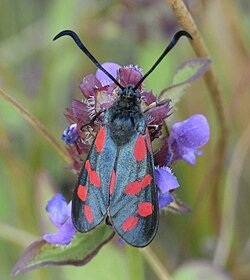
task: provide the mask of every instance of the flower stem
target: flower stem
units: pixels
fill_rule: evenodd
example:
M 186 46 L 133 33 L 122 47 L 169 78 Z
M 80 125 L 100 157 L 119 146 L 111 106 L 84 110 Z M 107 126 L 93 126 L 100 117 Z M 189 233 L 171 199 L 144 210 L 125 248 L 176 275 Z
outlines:
M 222 221 L 221 225 L 219 238 L 217 244 L 214 256 L 214 263 L 217 265 L 224 266 L 225 268 L 230 253 L 230 249 L 235 229 L 235 216 L 237 205 L 237 198 L 240 186 L 241 173 L 245 166 L 245 162 L 248 158 L 250 147 L 250 125 L 249 123 L 243 134 L 238 141 L 233 152 L 232 158 L 228 169 L 226 178 L 225 182 L 224 197 L 222 213 Z
M 158 258 L 151 249 L 150 246 L 144 247 L 146 248 L 141 249 L 141 251 L 145 259 L 149 264 L 156 274 L 160 280 L 170 280 L 172 279 L 170 275 L 166 269 L 159 260 Z
M 133 280 L 140 280 L 144 279 L 144 263 L 143 258 L 141 252 L 136 248 L 131 247 L 133 246 L 127 245 L 126 244 L 126 249 L 128 261 L 129 268 L 130 274 L 130 279 Z
M 37 238 L 37 237 L 27 232 L 21 230 L 17 228 L 7 224 L 0 222 L 0 237 L 1 239 L 5 239 L 9 241 L 13 242 L 24 247 L 27 247 L 32 242 L 36 240 Z
M 230 29 L 230 33 L 233 38 L 233 41 L 236 46 L 238 50 L 237 52 L 237 56 L 244 61 L 248 58 L 249 54 L 247 42 L 245 39 L 248 35 L 242 26 L 241 16 L 239 13 L 239 9 L 238 5 L 235 5 L 235 0 L 219 0 L 218 2 L 221 6 L 224 12 L 223 15 L 226 19 L 228 25 Z
M 71 162 L 71 161 L 70 157 L 65 148 L 63 148 L 60 144 L 48 131 L 43 125 L 41 122 L 40 122 L 30 113 L 21 105 L 14 99 L 2 90 L 0 88 L 0 97 L 1 97 L 15 108 L 32 126 L 48 141 L 63 158 L 67 163 Z
M 204 76 L 204 78 L 214 104 L 217 115 L 220 128 L 220 133 L 216 148 L 215 149 L 215 154 L 213 168 L 213 182 L 209 182 L 213 189 L 211 200 L 211 208 L 215 231 L 218 233 L 220 222 L 220 218 L 218 214 L 220 213 L 219 200 L 219 184 L 222 176 L 226 148 L 226 144 L 228 137 L 228 118 L 224 109 L 221 90 L 214 70 L 211 66 Z M 210 56 L 205 44 L 191 15 L 182 0 L 166 0 L 172 9 L 178 21 L 182 27 L 192 35 L 193 39 L 191 43 L 194 51 L 198 57 L 208 57 Z

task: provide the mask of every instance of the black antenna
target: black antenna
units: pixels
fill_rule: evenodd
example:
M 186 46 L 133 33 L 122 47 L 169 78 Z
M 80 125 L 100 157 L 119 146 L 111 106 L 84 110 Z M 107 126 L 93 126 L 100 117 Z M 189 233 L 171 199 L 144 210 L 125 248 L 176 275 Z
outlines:
M 111 79 L 120 89 L 124 90 L 124 88 L 109 72 L 104 68 L 102 66 L 88 50 L 81 41 L 77 34 L 73 31 L 69 30 L 65 30 L 61 32 L 54 37 L 53 40 L 54 41 L 63 36 L 69 36 L 74 40 L 77 45 L 90 59 L 95 65 Z
M 169 44 L 161 55 L 158 59 L 153 65 L 150 69 L 140 80 L 134 87 L 134 90 L 136 90 L 142 83 L 152 72 L 158 65 L 166 55 L 176 44 L 180 38 L 180 37 L 185 36 L 192 40 L 193 39 L 191 35 L 187 32 L 183 30 L 176 32 Z

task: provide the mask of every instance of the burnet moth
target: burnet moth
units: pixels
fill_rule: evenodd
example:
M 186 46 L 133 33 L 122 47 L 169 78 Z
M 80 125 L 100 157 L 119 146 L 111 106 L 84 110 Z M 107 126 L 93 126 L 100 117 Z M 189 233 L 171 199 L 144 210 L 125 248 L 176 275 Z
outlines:
M 93 142 L 84 165 L 81 170 L 73 195 L 72 202 L 72 218 L 75 228 L 80 232 L 87 232 L 93 229 L 106 218 L 107 224 L 111 225 L 123 240 L 129 244 L 136 247 L 143 247 L 149 244 L 153 239 L 158 229 L 159 215 L 158 199 L 157 188 L 155 180 L 153 156 L 149 133 L 144 117 L 141 106 L 141 95 L 139 87 L 146 78 L 157 66 L 166 55 L 175 45 L 182 35 L 192 39 L 191 35 L 185 31 L 179 31 L 173 36 L 172 40 L 158 59 L 144 76 L 135 84 L 128 85 L 124 87 L 107 71 L 102 66 L 87 49 L 74 31 L 68 30 L 64 30 L 55 36 L 54 40 L 66 35 L 70 36 L 80 48 L 100 70 L 104 72 L 119 88 L 116 100 L 112 106 L 98 113 L 98 115 L 103 114 L 102 125 Z

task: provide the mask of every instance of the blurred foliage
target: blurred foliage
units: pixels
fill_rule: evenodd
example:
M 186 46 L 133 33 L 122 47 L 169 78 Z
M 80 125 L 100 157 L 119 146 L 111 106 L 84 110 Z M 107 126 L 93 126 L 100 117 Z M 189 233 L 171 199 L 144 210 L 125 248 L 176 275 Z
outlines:
M 180 215 L 162 214 L 158 234 L 151 247 L 165 268 L 172 273 L 188 261 L 205 259 L 210 262 L 216 259 L 217 242 L 222 237 L 221 232 L 225 231 L 233 236 L 229 251 L 225 250 L 225 270 L 236 279 L 249 279 L 250 271 L 250 200 L 249 175 L 247 171 L 249 149 L 245 138 L 250 139 L 249 130 L 249 115 L 250 63 L 249 54 L 250 38 L 248 34 L 250 5 L 248 0 L 190 0 L 186 2 L 206 42 L 223 94 L 224 110 L 228 112 L 230 133 L 227 143 L 227 154 L 216 198 L 211 191 L 210 179 L 207 175 L 213 166 L 216 155 L 214 148 L 216 143 L 219 128 L 213 104 L 203 81 L 195 82 L 187 91 L 172 119 L 178 121 L 197 113 L 202 113 L 208 118 L 211 128 L 211 140 L 204 150 L 204 156 L 198 159 L 197 165 L 192 167 L 184 163 L 178 163 L 174 170 L 181 185 L 177 195 L 192 207 L 190 214 Z M 72 29 L 76 31 L 100 62 L 111 61 L 122 65 L 139 64 L 145 71 L 149 68 L 161 52 L 173 33 L 180 28 L 174 16 L 165 1 L 159 0 L 114 1 L 110 0 L 57 1 L 36 1 L 32 0 L 14 1 L 2 0 L 0 14 L 0 87 L 26 108 L 38 119 L 42 122 L 55 138 L 60 139 L 62 132 L 67 125 L 64 115 L 65 108 L 71 105 L 72 98 L 80 98 L 79 85 L 83 76 L 96 71 L 94 66 L 76 47 L 70 40 L 63 40 L 53 43 L 52 38 L 62 29 Z M 0 267 L 1 279 L 10 279 L 11 270 L 25 247 L 37 237 L 53 230 L 48 220 L 44 209 L 47 201 L 54 193 L 60 192 L 70 199 L 76 177 L 67 168 L 62 158 L 11 106 L 1 99 L 0 104 Z M 103 248 L 93 261 L 82 267 L 53 267 L 43 268 L 17 277 L 17 279 L 129 279 L 127 251 L 115 240 Z M 146 88 L 158 93 L 171 82 L 178 65 L 195 56 L 187 40 L 182 40 L 148 79 L 145 84 Z M 145 261 L 144 270 L 145 279 L 157 279 L 154 270 Z M 212 215 L 213 201 L 219 200 L 220 211 L 216 216 Z M 227 217 L 224 212 L 225 201 L 230 203 L 231 216 Z M 232 189 L 228 188 L 231 177 L 238 183 Z M 225 218 L 233 222 L 228 232 Z M 246 147 L 241 147 L 238 143 L 245 143 Z

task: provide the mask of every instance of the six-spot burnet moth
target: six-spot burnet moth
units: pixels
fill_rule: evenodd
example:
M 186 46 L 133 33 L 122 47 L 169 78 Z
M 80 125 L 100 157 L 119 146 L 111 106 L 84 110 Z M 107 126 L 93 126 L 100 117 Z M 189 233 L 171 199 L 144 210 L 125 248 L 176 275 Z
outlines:
M 111 107 L 98 113 L 98 115 L 103 114 L 102 123 L 101 127 L 91 147 L 84 165 L 81 171 L 73 194 L 72 203 L 72 217 L 73 223 L 77 230 L 81 232 L 88 232 L 94 228 L 103 221 L 106 216 L 106 223 L 111 225 L 120 236 L 124 240 L 131 245 L 137 247 L 143 247 L 149 244 L 153 239 L 158 229 L 159 213 L 157 189 L 155 181 L 153 156 L 149 132 L 143 114 L 141 107 L 141 95 L 139 87 L 145 79 L 156 67 L 166 55 L 175 45 L 181 36 L 185 36 L 192 39 L 191 35 L 185 31 L 179 31 L 173 36 L 172 40 L 158 59 L 144 76 L 135 84 L 128 85 L 125 87 L 107 71 L 102 66 L 87 49 L 83 44 L 75 32 L 66 29 L 55 36 L 54 40 L 66 35 L 70 36 L 80 48 L 100 70 L 104 72 L 120 89 L 117 95 L 117 99 Z

